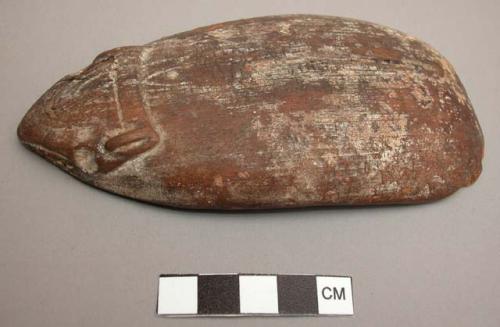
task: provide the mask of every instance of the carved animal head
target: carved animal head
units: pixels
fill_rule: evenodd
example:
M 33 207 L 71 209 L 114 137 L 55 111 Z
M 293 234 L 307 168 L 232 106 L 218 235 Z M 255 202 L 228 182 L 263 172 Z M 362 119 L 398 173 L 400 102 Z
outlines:
M 90 66 L 75 74 L 66 76 L 49 89 L 32 107 L 19 124 L 18 135 L 23 144 L 62 169 L 80 177 L 109 172 L 129 160 L 153 147 L 158 141 L 157 136 L 150 124 L 142 103 L 142 97 L 138 86 L 136 69 L 139 61 L 139 56 L 135 46 L 111 50 L 99 55 Z

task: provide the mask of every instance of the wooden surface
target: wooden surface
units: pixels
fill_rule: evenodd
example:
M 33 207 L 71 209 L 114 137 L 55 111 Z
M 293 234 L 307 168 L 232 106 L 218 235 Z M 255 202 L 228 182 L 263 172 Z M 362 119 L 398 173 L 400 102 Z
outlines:
M 100 54 L 90 66 L 59 81 L 38 100 L 19 125 L 18 134 L 23 144 L 82 181 L 111 192 L 141 200 L 169 206 L 211 209 L 279 208 L 312 206 L 417 203 L 442 198 L 475 181 L 480 174 L 483 151 L 482 133 L 465 90 L 449 62 L 425 43 L 386 27 L 350 19 L 325 16 L 292 15 L 264 17 L 217 24 L 172 36 L 141 46 L 122 47 Z

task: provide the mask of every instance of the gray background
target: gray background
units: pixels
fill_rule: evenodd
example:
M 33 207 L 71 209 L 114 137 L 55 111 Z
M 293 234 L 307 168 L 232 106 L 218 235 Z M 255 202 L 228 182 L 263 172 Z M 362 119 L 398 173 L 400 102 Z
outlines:
M 258 324 L 262 326 L 327 326 L 500 326 L 500 255 L 499 138 L 500 114 L 497 100 L 500 92 L 499 1 L 489 1 L 212 1 L 10 1 L 0 0 L 0 155 L 0 326 L 249 326 Z M 237 214 L 181 211 L 135 202 L 97 190 L 80 183 L 22 147 L 16 138 L 15 130 L 20 119 L 35 100 L 58 79 L 85 66 L 101 51 L 123 45 L 142 44 L 167 35 L 226 20 L 281 13 L 315 13 L 354 17 L 394 27 L 427 41 L 451 60 L 469 93 L 485 134 L 486 146 L 483 174 L 475 184 L 442 201 L 418 206 L 300 210 Z M 155 316 L 157 277 L 160 273 L 193 273 L 198 272 L 321 273 L 354 276 L 355 317 L 331 318 L 234 318 L 168 319 Z

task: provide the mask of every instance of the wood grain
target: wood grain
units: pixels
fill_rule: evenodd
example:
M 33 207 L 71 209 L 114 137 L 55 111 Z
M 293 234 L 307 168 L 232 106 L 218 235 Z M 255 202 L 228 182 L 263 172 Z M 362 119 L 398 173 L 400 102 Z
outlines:
M 208 209 L 252 209 L 342 205 L 358 205 L 426 202 L 444 197 L 473 182 L 480 176 L 483 153 L 483 136 L 468 96 L 450 63 L 428 45 L 410 36 L 383 26 L 351 19 L 325 16 L 291 15 L 263 17 L 222 23 L 163 38 L 145 45 L 119 48 L 102 53 L 85 69 L 61 79 L 34 104 L 18 126 L 18 136 L 23 144 L 83 182 L 120 195 L 167 206 Z

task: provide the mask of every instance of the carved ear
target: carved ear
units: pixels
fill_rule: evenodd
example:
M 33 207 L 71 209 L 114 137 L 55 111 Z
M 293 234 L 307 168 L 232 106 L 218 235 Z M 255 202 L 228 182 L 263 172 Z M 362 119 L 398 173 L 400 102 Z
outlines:
M 99 166 L 99 171 L 105 173 L 110 171 L 118 167 L 127 161 L 132 159 L 138 155 L 143 153 L 154 147 L 158 143 L 159 139 L 157 135 L 152 128 L 146 126 L 145 128 L 133 129 L 117 135 L 111 138 L 104 143 L 104 153 L 100 153 L 96 160 Z

